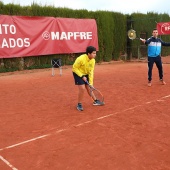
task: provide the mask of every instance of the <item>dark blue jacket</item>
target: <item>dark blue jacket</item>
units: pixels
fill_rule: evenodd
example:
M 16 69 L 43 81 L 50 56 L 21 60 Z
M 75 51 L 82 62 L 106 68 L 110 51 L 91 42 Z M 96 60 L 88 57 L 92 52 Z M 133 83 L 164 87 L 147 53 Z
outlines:
M 148 38 L 145 43 L 147 46 L 148 44 L 148 57 L 156 57 L 160 55 L 161 55 L 161 46 L 170 46 L 170 42 L 165 42 L 160 39 L 161 38 L 156 38 L 152 36 L 153 37 Z

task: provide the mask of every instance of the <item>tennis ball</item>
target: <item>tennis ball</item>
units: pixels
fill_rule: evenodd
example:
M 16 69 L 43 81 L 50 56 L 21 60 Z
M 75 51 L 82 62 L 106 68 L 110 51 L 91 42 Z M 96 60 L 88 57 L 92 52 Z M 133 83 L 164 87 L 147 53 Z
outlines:
M 133 33 L 131 31 L 130 35 L 133 36 Z

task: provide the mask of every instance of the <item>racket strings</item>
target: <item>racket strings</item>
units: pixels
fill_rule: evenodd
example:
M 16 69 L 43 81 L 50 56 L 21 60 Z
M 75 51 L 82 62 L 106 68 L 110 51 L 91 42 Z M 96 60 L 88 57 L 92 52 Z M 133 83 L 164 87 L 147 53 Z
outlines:
M 94 90 L 92 91 L 96 99 L 102 102 L 103 102 L 103 95 L 101 94 L 102 93 L 97 90 Z

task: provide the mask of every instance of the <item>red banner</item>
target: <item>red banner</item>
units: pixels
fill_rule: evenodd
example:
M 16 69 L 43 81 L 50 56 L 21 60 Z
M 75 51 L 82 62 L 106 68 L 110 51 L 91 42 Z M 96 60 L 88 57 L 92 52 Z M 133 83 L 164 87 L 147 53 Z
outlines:
M 43 17 L 34 17 L 16 16 L 0 15 L 0 58 L 8 58 L 21 57 L 41 55 L 60 54 L 74 53 L 78 53 L 85 52 L 86 47 L 90 45 L 95 46 L 98 52 L 98 44 L 97 27 L 95 19 L 81 19 L 65 18 Z
M 160 22 L 162 23 L 157 23 L 157 28 L 159 36 L 160 35 L 166 35 L 170 34 L 170 22 Z

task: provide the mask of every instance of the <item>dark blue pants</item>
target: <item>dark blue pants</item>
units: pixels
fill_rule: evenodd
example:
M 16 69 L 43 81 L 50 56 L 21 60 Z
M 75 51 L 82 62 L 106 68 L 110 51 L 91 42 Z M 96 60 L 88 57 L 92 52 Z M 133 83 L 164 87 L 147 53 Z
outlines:
M 148 57 L 148 81 L 151 81 L 152 79 L 152 71 L 154 63 L 155 63 L 158 69 L 159 75 L 159 79 L 163 79 L 163 70 L 161 58 L 162 57 L 158 56 L 156 57 Z

